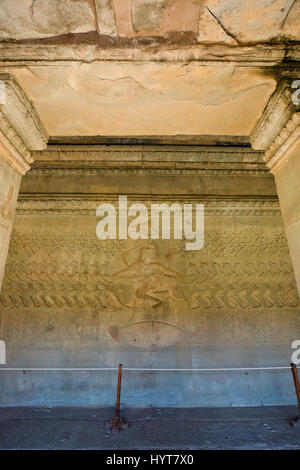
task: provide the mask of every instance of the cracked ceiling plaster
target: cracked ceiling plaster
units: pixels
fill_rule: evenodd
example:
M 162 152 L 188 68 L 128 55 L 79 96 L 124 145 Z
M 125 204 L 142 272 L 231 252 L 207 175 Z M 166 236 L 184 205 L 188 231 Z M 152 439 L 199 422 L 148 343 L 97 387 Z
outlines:
M 249 136 L 276 86 L 276 79 L 255 67 L 236 67 L 232 64 L 204 65 L 196 62 L 128 61 L 95 61 L 90 63 L 74 62 L 58 64 L 52 58 L 39 65 L 1 67 L 1 71 L 5 70 L 13 73 L 32 100 L 49 134 L 53 136 L 104 135 L 114 136 L 135 135 L 216 135 Z M 181 46 L 208 44 L 218 44 L 232 48 L 253 44 L 300 40 L 300 0 L 63 0 L 0 0 L 0 59 L 2 46 L 10 42 L 28 48 L 47 40 L 59 45 L 70 39 L 88 50 L 85 40 L 94 41 L 99 38 L 96 48 L 101 48 L 101 38 L 109 38 L 111 47 L 127 47 L 163 47 L 163 40 L 171 38 L 172 51 L 180 51 Z M 148 37 L 148 46 L 135 41 Z M 120 40 L 125 38 L 127 46 L 120 46 Z
M 103 62 L 90 64 L 79 64 L 45 67 L 34 66 L 13 69 L 15 76 L 33 101 L 49 135 L 111 135 L 172 135 L 176 134 L 197 135 L 235 135 L 248 136 L 277 85 L 274 79 L 265 77 L 257 70 L 218 66 L 203 67 L 197 64 L 158 63 Z

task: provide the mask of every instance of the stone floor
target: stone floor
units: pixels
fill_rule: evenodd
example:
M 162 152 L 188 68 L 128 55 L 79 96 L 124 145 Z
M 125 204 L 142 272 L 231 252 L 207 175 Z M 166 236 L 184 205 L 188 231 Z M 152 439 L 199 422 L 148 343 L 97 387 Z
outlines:
M 227 408 L 188 408 L 182 409 L 168 408 L 124 409 L 121 414 L 131 424 L 127 431 L 123 430 L 118 434 L 113 434 L 105 428 L 105 424 L 113 415 L 113 410 L 109 408 L 68 408 L 0 407 L 0 449 L 150 449 L 300 449 L 300 427 L 292 428 L 289 423 L 290 419 L 297 414 L 297 408 L 293 406 L 273 407 Z

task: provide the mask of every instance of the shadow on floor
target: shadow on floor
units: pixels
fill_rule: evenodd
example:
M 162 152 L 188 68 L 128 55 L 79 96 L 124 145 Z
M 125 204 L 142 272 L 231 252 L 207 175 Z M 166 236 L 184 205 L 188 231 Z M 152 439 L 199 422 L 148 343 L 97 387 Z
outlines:
M 300 449 L 300 427 L 292 428 L 289 423 L 291 418 L 297 415 L 297 408 L 292 406 L 272 407 L 224 408 L 165 408 L 123 409 L 121 414 L 130 424 L 129 430 L 123 430 L 118 434 L 113 434 L 104 426 L 114 415 L 113 408 L 75 408 L 57 407 L 53 408 L 19 407 L 0 407 L 0 449 L 155 449 L 159 450 L 170 449 Z

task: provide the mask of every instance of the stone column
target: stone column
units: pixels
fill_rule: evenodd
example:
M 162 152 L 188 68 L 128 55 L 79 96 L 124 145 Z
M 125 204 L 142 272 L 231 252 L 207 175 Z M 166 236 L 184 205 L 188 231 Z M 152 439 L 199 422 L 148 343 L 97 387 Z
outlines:
M 10 74 L 0 74 L 0 290 L 3 277 L 5 265 L 9 244 L 19 189 L 22 176 L 29 170 L 32 159 L 31 154 L 31 150 L 41 150 L 45 148 L 47 144 L 48 137 L 31 103 L 20 86 Z
M 265 150 L 264 158 L 275 179 L 279 200 L 291 258 L 295 275 L 298 292 L 300 297 L 300 106 L 293 102 L 292 97 L 293 89 L 292 87 L 293 79 L 284 79 L 280 83 L 276 91 L 270 100 L 260 120 L 252 134 L 252 146 L 256 149 Z
M 300 112 L 294 114 L 291 119 L 265 154 L 265 158 L 270 169 L 274 175 L 281 208 L 282 215 L 288 242 L 290 254 L 295 274 L 298 292 L 300 297 Z

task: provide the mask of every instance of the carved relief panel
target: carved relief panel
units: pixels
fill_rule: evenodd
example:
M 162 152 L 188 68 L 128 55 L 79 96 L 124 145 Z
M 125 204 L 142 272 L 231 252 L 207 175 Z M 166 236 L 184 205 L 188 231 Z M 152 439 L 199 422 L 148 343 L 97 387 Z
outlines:
M 107 347 L 161 348 L 179 344 L 195 346 L 203 344 L 271 343 L 290 341 L 300 329 L 300 310 L 295 283 L 277 201 L 264 200 L 206 201 L 204 249 L 197 251 L 185 251 L 183 240 L 99 240 L 96 236 L 95 201 L 48 201 L 21 201 L 13 234 L 0 303 L 3 311 L 2 331 L 13 343 L 51 345 L 67 342 L 92 343 Z

